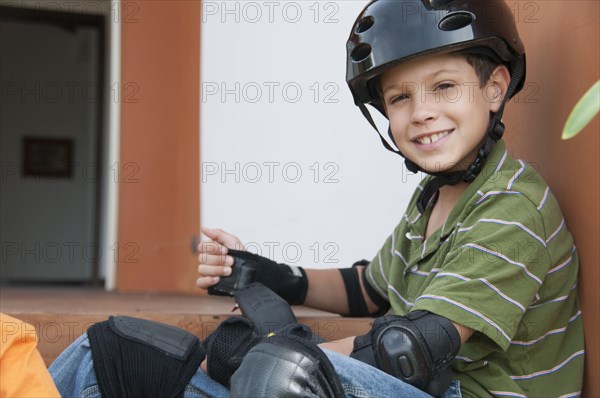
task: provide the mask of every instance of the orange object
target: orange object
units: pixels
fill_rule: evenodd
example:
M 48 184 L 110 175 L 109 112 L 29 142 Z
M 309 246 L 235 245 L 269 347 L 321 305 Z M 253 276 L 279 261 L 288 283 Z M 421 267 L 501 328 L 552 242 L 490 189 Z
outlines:
M 22 321 L 0 313 L 0 397 L 61 397 L 37 349 L 37 334 L 34 327 Z

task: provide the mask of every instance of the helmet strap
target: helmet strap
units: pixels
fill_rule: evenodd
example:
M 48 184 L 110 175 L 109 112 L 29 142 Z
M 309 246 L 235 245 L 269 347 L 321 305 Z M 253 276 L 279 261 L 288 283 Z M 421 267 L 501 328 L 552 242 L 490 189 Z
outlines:
M 364 116 L 371 125 L 376 131 L 380 137 L 381 141 L 385 148 L 394 153 L 398 154 L 403 157 L 402 153 L 398 150 L 393 148 L 385 139 L 381 134 L 370 113 L 368 109 L 366 108 L 365 104 L 357 100 L 356 99 L 356 104 L 359 108 Z

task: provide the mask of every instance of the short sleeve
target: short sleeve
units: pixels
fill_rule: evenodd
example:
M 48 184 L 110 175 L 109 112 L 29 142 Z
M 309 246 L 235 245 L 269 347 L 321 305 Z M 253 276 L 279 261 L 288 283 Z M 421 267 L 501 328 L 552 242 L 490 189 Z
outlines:
M 394 245 L 396 238 L 395 233 L 396 235 L 399 225 L 394 231 L 391 236 L 388 237 L 380 250 L 367 267 L 365 271 L 366 280 L 374 292 L 381 296 L 385 301 L 389 302 L 387 291 L 388 289 L 388 278 L 391 261 L 392 253 L 394 249 Z
M 469 214 L 454 229 L 444 244 L 452 245 L 447 255 L 440 262 L 436 276 L 415 302 L 414 310 L 427 310 L 482 333 L 491 339 L 503 350 L 507 350 L 525 312 L 539 290 L 552 263 L 546 247 L 546 234 L 542 218 L 534 205 L 524 195 L 497 195 L 468 210 Z

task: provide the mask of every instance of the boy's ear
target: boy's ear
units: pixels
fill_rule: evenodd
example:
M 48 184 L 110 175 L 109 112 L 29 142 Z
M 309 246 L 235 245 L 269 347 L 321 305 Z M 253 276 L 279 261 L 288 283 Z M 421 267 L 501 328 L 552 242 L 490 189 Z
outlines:
M 488 97 L 491 102 L 491 111 L 494 112 L 498 111 L 506 94 L 511 79 L 510 77 L 510 73 L 508 69 L 505 65 L 498 65 L 491 74 L 488 83 L 488 87 L 489 93 Z

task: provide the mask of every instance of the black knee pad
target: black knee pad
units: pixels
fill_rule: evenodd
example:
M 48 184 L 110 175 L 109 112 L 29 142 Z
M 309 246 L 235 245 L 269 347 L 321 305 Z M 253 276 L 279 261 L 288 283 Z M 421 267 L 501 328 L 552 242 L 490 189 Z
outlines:
M 166 324 L 130 317 L 110 317 L 108 321 L 97 323 L 89 328 L 88 335 L 92 351 L 93 362 L 99 388 L 104 398 L 134 397 L 182 397 L 185 387 L 197 370 L 205 356 L 205 351 L 198 338 L 183 330 Z
M 308 328 L 303 325 L 295 325 L 285 329 L 279 334 L 271 337 L 263 338 L 252 348 L 247 353 L 238 369 L 231 378 L 231 384 L 230 397 L 245 398 L 263 397 L 280 398 L 304 397 L 323 398 L 340 398 L 345 396 L 340 380 L 331 363 L 324 352 L 308 337 L 312 334 Z
M 204 342 L 207 353 L 207 374 L 214 380 L 228 387 L 231 376 L 238 368 L 243 358 L 246 354 L 258 341 L 259 337 L 255 332 L 253 324 L 244 318 L 238 317 L 233 317 L 225 320 L 219 326 Z
M 210 377 L 227 387 L 231 376 L 239 366 L 244 356 L 258 341 L 260 337 L 278 334 L 288 326 L 296 324 L 296 319 L 288 303 L 272 291 L 260 283 L 253 283 L 235 292 L 236 299 L 245 318 L 233 317 L 226 320 L 204 341 L 207 351 L 207 369 Z M 306 327 L 312 338 L 312 332 Z
M 244 317 L 251 321 L 254 326 L 256 333 L 261 336 L 265 336 L 273 332 L 281 330 L 289 324 L 293 324 L 297 322 L 296 318 L 288 303 L 282 298 L 270 289 L 257 281 L 235 292 L 235 298 Z

